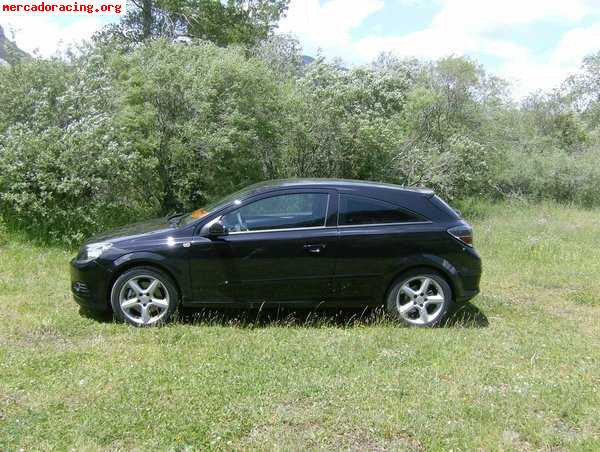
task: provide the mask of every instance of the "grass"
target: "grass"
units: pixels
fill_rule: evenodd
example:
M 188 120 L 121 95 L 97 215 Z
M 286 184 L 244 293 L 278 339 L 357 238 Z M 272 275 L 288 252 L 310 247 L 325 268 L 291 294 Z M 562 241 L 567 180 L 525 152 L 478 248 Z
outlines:
M 502 449 L 506 450 L 555 449 L 600 450 L 600 265 L 600 211 L 545 204 L 498 204 L 479 207 L 475 218 L 476 244 L 484 260 L 482 294 L 452 316 L 444 327 L 426 330 L 401 327 L 376 312 L 285 314 L 274 320 L 275 312 L 195 314 L 160 329 L 136 329 L 104 319 L 82 316 L 69 296 L 67 263 L 72 253 L 62 249 L 39 247 L 6 236 L 0 247 L 0 449 L 294 449 Z

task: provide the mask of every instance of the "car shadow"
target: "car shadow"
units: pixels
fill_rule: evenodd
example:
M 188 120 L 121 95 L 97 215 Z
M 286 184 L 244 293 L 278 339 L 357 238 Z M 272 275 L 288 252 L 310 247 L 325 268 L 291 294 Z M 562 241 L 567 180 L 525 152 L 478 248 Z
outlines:
M 185 309 L 179 313 L 179 322 L 206 325 L 228 326 L 246 328 L 283 327 L 352 327 L 362 325 L 373 325 L 384 321 L 385 315 L 381 308 L 341 309 L 295 309 L 283 307 L 267 307 L 260 309 L 212 309 L 206 308 L 198 310 Z
M 94 310 L 86 309 L 80 306 L 79 309 L 79 315 L 86 318 L 93 320 L 100 323 L 108 323 L 114 321 L 114 317 L 112 312 L 99 311 Z
M 489 326 L 489 321 L 486 315 L 476 306 L 469 302 L 465 302 L 456 307 L 449 313 L 447 318 L 442 322 L 441 327 L 454 328 L 485 328 Z
M 205 325 L 229 326 L 247 328 L 256 328 L 278 326 L 309 327 L 341 327 L 345 328 L 352 327 L 380 325 L 385 323 L 396 322 L 385 311 L 383 307 L 368 308 L 320 309 L 316 310 L 283 308 L 269 308 L 249 310 L 231 309 L 202 309 L 198 310 L 186 309 L 180 311 L 178 321 L 182 323 Z M 448 316 L 439 326 L 445 328 L 484 328 L 488 326 L 489 322 L 485 314 L 473 304 L 467 302 L 450 312 Z
M 208 326 L 226 326 L 242 328 L 288 327 L 334 327 L 343 328 L 378 325 L 386 323 L 394 322 L 382 307 L 331 309 L 324 308 L 316 310 L 279 307 L 258 309 L 206 308 L 197 309 L 187 308 L 180 309 L 176 318 L 175 323 Z M 439 326 L 443 328 L 483 328 L 489 326 L 489 321 L 483 312 L 473 304 L 467 302 L 454 309 Z M 107 312 L 91 311 L 80 307 L 79 314 L 92 320 L 103 323 L 114 322 L 113 313 Z

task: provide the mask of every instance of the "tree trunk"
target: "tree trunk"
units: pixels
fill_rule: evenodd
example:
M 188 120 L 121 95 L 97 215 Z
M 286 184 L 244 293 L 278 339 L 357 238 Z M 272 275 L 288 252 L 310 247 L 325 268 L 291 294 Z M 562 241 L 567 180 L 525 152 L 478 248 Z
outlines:
M 142 0 L 142 38 L 144 41 L 151 37 L 153 21 L 152 6 L 152 0 Z

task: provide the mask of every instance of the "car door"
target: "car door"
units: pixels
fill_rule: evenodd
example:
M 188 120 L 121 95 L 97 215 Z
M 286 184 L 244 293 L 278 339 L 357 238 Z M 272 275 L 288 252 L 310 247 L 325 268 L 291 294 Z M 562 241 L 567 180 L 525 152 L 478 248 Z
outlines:
M 335 207 L 336 199 L 330 190 L 295 190 L 291 191 L 279 191 L 251 199 L 221 216 L 220 220 L 227 230 L 227 234 L 212 240 L 213 256 L 220 261 L 213 264 L 224 271 L 214 275 L 223 280 L 212 281 L 220 294 L 226 293 L 237 301 L 248 303 L 290 302 L 314 304 L 330 297 L 335 263 L 335 256 L 337 241 L 337 229 L 328 225 L 328 214 Z M 334 222 L 336 217 L 331 217 L 330 221 Z
M 370 197 L 353 194 L 340 194 L 338 206 L 339 211 L 338 218 L 339 240 L 334 287 L 335 299 L 349 305 L 355 302 L 362 304 L 366 301 L 380 302 L 385 289 L 384 284 L 385 277 L 397 267 L 403 258 L 421 251 L 423 239 L 427 233 L 427 226 L 430 222 L 416 214 L 391 203 Z

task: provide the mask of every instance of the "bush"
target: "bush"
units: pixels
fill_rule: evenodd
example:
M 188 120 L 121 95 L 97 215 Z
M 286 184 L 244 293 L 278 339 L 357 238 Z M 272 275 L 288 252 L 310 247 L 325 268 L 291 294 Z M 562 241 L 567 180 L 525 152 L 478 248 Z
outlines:
M 21 126 L 12 127 L 5 136 L 0 163 L 0 199 L 3 217 L 26 231 L 50 240 L 71 243 L 77 242 L 93 232 L 139 218 L 145 218 L 155 213 L 158 205 L 153 194 L 152 174 L 156 165 L 137 153 L 128 151 L 112 134 L 107 118 L 97 118 L 94 128 L 89 124 L 71 127 L 67 132 L 54 127 L 41 133 L 35 133 Z
M 397 155 L 394 161 L 397 181 L 406 185 L 415 186 L 425 186 L 435 189 L 437 193 L 449 199 L 455 199 L 467 196 L 478 195 L 488 195 L 492 188 L 493 153 L 482 145 L 469 137 L 461 136 L 454 136 L 449 138 L 447 144 L 441 149 L 437 146 L 407 149 Z
M 507 160 L 503 170 L 496 178 L 499 192 L 506 196 L 532 197 L 536 199 L 552 199 L 560 202 L 575 203 L 586 206 L 596 206 L 600 204 L 600 167 L 598 163 L 600 156 L 600 152 L 596 151 L 572 155 L 561 149 L 550 149 L 543 153 L 512 152 L 507 154 Z
M 297 83 L 293 92 L 289 119 L 284 123 L 285 129 L 280 132 L 286 137 L 282 173 L 291 177 L 333 177 L 379 180 L 391 178 L 391 162 L 398 144 L 405 140 L 405 132 L 402 127 L 403 94 L 406 89 L 406 81 L 397 76 L 361 69 L 347 71 L 319 60 L 310 65 L 303 76 Z
M 12 108 L 3 111 L 3 129 L 0 138 L 0 210 L 6 222 L 44 239 L 66 243 L 75 243 L 92 233 L 136 218 L 152 216 L 159 205 L 155 195 L 156 184 L 152 182 L 157 163 L 136 151 L 123 137 L 122 130 L 111 113 L 110 86 L 106 74 L 93 65 L 94 59 L 78 66 L 57 62 L 34 61 L 25 65 L 7 69 L 1 74 L 1 86 L 16 87 L 12 99 L 6 99 Z M 17 74 L 23 77 L 16 83 L 6 83 Z M 99 104 L 106 111 L 98 111 Z M 17 101 L 26 98 L 22 104 Z
M 81 56 L 69 62 L 37 60 L 0 71 L 0 86 L 7 87 L 0 95 L 9 107 L 0 117 L 0 209 L 6 220 L 33 234 L 54 241 L 73 243 L 96 231 L 137 218 L 143 219 L 174 210 L 191 209 L 214 197 L 256 181 L 275 177 L 278 171 L 282 136 L 279 126 L 285 104 L 283 88 L 262 60 L 246 57 L 242 49 L 223 49 L 207 43 L 184 47 L 159 41 L 128 54 L 114 54 L 104 47 L 90 48 Z
M 224 49 L 202 41 L 192 46 L 175 45 L 159 40 L 120 58 L 112 57 L 112 65 L 118 77 L 117 88 L 120 98 L 118 117 L 124 128 L 125 138 L 140 152 L 156 158 L 159 163 L 157 176 L 161 184 L 161 206 L 164 211 L 196 208 L 210 199 L 259 180 L 277 176 L 284 132 L 286 100 L 284 89 L 275 75 L 262 60 L 246 57 L 242 49 L 234 48 Z

